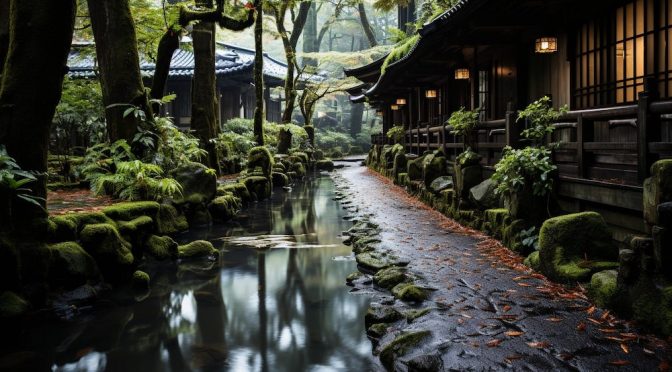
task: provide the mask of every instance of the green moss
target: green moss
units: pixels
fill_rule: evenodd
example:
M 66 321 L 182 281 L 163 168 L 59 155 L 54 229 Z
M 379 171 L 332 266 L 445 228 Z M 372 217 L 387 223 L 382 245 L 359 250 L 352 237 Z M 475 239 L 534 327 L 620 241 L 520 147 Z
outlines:
M 289 178 L 286 174 L 279 172 L 275 172 L 275 170 L 272 174 L 272 179 L 274 188 L 275 187 L 284 187 L 289 186 L 290 183 Z
M 405 173 L 407 170 L 407 159 L 406 155 L 402 152 L 403 153 L 397 153 L 394 158 L 393 162 L 393 166 L 392 168 L 393 170 L 392 175 L 396 181 L 401 173 Z
M 367 252 L 365 253 L 357 254 L 355 257 L 358 264 L 369 270 L 378 271 L 388 267 L 392 266 L 393 263 L 379 254 L 375 252 Z
M 333 161 L 329 160 L 320 160 L 314 163 L 317 170 L 329 171 L 333 171 L 335 167 Z
M 408 176 L 410 181 L 418 181 L 423 180 L 423 167 L 424 157 L 420 157 L 413 160 L 407 160 L 407 168 L 406 172 Z
M 85 213 L 74 213 L 62 215 L 61 218 L 63 218 L 73 222 L 77 226 L 77 230 L 80 231 L 87 225 L 94 224 L 108 224 L 116 226 L 116 223 L 110 218 L 101 212 L 89 212 Z
M 392 50 L 387 56 L 383 62 L 381 66 L 381 74 L 385 74 L 388 67 L 403 58 L 416 46 L 420 39 L 420 34 L 415 34 L 396 45 Z
M 149 290 L 150 286 L 150 277 L 147 273 L 138 270 L 133 273 L 132 280 L 133 289 L 141 291 L 145 291 Z
M 300 178 L 305 176 L 306 174 L 306 169 L 303 163 L 299 162 L 295 163 L 293 163 L 290 169 L 293 172 Z
M 274 164 L 272 155 L 266 147 L 261 146 L 259 147 L 255 147 L 250 150 L 248 154 L 248 161 L 247 166 L 249 171 L 253 171 L 258 168 L 261 168 L 262 173 L 267 177 L 270 177 L 272 170 L 273 164 Z
M 645 220 L 651 225 L 660 225 L 657 208 L 661 203 L 672 201 L 672 159 L 666 159 L 655 162 L 651 168 L 651 177 L 645 181 L 643 198 L 644 216 Z
M 170 172 L 171 176 L 183 187 L 182 194 L 183 198 L 187 199 L 194 194 L 198 194 L 204 197 L 207 203 L 215 197 L 217 186 L 217 177 L 213 170 L 199 163 L 190 162 L 182 165 Z M 181 200 L 176 199 L 176 203 Z
M 49 217 L 48 224 L 48 242 L 59 242 L 75 240 L 77 236 L 77 232 L 78 230 L 76 222 L 71 219 L 59 216 L 53 216 Z
M 446 159 L 445 157 L 437 155 L 428 155 L 423 163 L 423 178 L 425 187 L 429 188 L 434 180 L 440 177 L 447 176 L 448 174 Z
M 540 268 L 539 256 L 539 252 L 538 251 L 534 251 L 525 259 L 524 264 L 529 267 L 533 269 L 538 271 Z
M 102 212 L 113 220 L 120 220 L 129 221 L 142 216 L 148 216 L 155 219 L 160 209 L 159 203 L 150 201 L 143 201 L 141 202 L 129 202 L 117 204 L 104 208 Z
M 186 216 L 178 211 L 173 205 L 163 203 L 160 206 L 156 221 L 156 229 L 159 234 L 175 234 L 175 233 L 187 230 L 189 226 Z
M 373 324 L 380 323 L 387 323 L 385 324 L 393 323 L 404 318 L 403 314 L 391 307 L 372 307 L 367 310 L 365 317 L 365 324 L 367 327 Z
M 358 271 L 357 271 L 350 274 L 346 277 L 346 281 L 347 283 L 351 283 L 360 278 L 364 275 L 364 274 Z
M 589 293 L 590 296 L 596 304 L 602 307 L 610 307 L 612 303 L 617 290 L 617 282 L 618 272 L 615 270 L 606 270 L 593 274 L 590 282 Z
M 432 334 L 428 331 L 411 331 L 413 332 L 404 333 L 398 336 L 392 341 L 381 349 L 380 355 L 379 357 L 383 365 L 390 370 L 394 368 L 394 362 L 397 358 L 405 355 L 413 348 L 417 346 L 425 339 Z
M 376 339 L 378 339 L 385 335 L 389 326 L 388 324 L 382 323 L 378 323 L 371 325 L 367 330 L 367 334 L 372 337 Z
M 174 260 L 178 258 L 178 243 L 174 241 L 171 237 L 167 236 L 161 236 L 151 235 L 145 242 L 144 248 L 144 252 L 145 252 L 152 257 L 160 261 L 169 260 Z
M 85 226 L 80 233 L 81 242 L 86 251 L 95 259 L 97 264 L 106 280 L 113 283 L 118 283 L 126 280 L 132 272 L 134 260 L 134 256 L 131 252 L 131 245 L 122 238 L 116 228 L 112 224 L 93 224 Z
M 300 162 L 304 164 L 304 165 L 308 165 L 309 161 L 309 157 L 307 153 L 303 152 L 294 152 L 290 155 L 292 155 L 292 157 L 298 158 Z
M 24 314 L 28 311 L 30 307 L 29 303 L 19 296 L 13 292 L 7 291 L 0 294 L 0 319 L 14 318 Z
M 91 280 L 95 280 L 99 279 L 100 275 L 96 262 L 80 245 L 75 242 L 64 242 L 47 246 L 51 252 L 52 262 L 49 272 L 51 285 L 62 286 L 68 288 L 73 288 L 84 284 Z
M 631 299 L 632 303 L 632 316 L 639 324 L 644 326 L 657 334 L 664 336 L 672 336 L 672 286 L 661 288 L 657 287 L 651 280 L 643 279 L 638 282 L 631 290 L 632 295 Z
M 217 220 L 223 221 L 227 221 L 231 219 L 237 215 L 239 211 L 242 206 L 242 201 L 236 197 L 232 193 L 224 196 L 220 196 L 216 198 L 211 202 L 209 206 L 209 210 L 213 218 Z
M 612 241 L 609 230 L 603 218 L 595 212 L 586 212 L 547 219 L 540 230 L 539 241 L 540 261 L 541 271 L 552 279 L 560 281 L 571 281 L 587 279 L 592 270 L 579 266 L 579 262 L 587 259 L 593 261 L 613 261 L 617 259 L 618 251 Z
M 258 200 L 263 200 L 269 198 L 271 195 L 271 182 L 265 177 L 254 176 L 252 177 L 248 177 L 244 179 L 244 183 L 250 194 L 254 196 Z
M 374 275 L 373 279 L 374 283 L 380 287 L 384 288 L 389 289 L 406 280 L 407 279 L 406 274 L 404 269 L 394 266 L 379 271 Z
M 422 309 L 418 309 L 410 310 L 404 313 L 404 314 L 406 318 L 409 323 L 427 314 L 431 311 L 431 308 L 426 308 Z
M 201 240 L 177 247 L 178 249 L 178 259 L 191 259 L 207 257 L 217 257 L 219 253 L 210 242 Z
M 281 162 L 276 162 L 273 167 L 273 171 L 278 171 L 276 172 L 284 173 L 287 171 L 287 167 Z
M 218 196 L 222 196 L 228 193 L 231 193 L 242 200 L 242 201 L 246 203 L 252 200 L 250 193 L 247 187 L 242 183 L 238 182 L 236 183 L 232 183 L 224 185 L 218 187 Z
M 141 216 L 129 221 L 118 221 L 118 230 L 121 234 L 124 237 L 130 242 L 135 243 L 144 235 L 151 233 L 154 229 L 154 222 L 151 217 L 147 216 Z
M 409 283 L 400 283 L 392 288 L 392 294 L 398 299 L 409 302 L 421 302 L 427 299 L 428 295 L 427 291 L 413 284 Z

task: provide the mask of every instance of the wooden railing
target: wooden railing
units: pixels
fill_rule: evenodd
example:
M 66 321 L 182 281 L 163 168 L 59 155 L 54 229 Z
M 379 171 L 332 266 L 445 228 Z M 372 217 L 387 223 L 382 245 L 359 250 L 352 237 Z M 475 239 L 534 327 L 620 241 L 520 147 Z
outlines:
M 553 151 L 553 161 L 558 167 L 559 181 L 557 185 L 558 201 L 566 211 L 594 210 L 599 212 L 613 225 L 622 227 L 629 231 L 644 232 L 645 228 L 642 216 L 643 180 L 649 176 L 650 166 L 658 159 L 672 158 L 672 100 L 654 102 L 655 93 L 641 92 L 637 104 L 569 112 L 557 121 L 554 133 L 548 138 L 549 142 L 556 144 Z M 480 122 L 472 134 L 473 151 L 483 155 L 482 165 L 491 173 L 505 146 L 520 148 L 526 145 L 519 137 L 524 125 L 516 122 L 517 116 L 513 110 L 508 110 L 504 119 Z M 443 149 L 450 163 L 464 150 L 463 139 L 451 133 L 451 127 L 444 124 L 447 118 L 442 116 L 431 123 L 419 123 L 404 133 L 404 144 L 408 153 L 421 154 L 428 150 Z M 387 138 L 372 138 L 372 143 L 385 144 Z

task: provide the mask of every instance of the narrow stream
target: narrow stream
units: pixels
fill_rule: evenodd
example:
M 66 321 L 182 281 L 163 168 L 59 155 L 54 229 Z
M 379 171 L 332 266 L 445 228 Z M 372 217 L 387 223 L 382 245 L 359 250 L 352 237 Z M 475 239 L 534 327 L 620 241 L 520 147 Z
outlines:
M 273 199 L 248 206 L 235 221 L 178 236 L 179 241 L 209 240 L 222 251 L 219 267 L 197 263 L 186 265 L 145 267 L 152 279 L 152 290 L 149 297 L 139 302 L 122 305 L 97 306 L 85 316 L 66 323 L 36 324 L 26 328 L 13 346 L 18 352 L 8 357 L 31 359 L 32 364 L 60 371 L 98 370 L 143 371 L 173 370 L 294 371 L 348 370 L 363 371 L 371 369 L 371 344 L 366 338 L 363 319 L 371 298 L 351 293 L 345 285 L 345 277 L 357 268 L 350 256 L 350 248 L 343 245 L 339 234 L 352 225 L 342 219 L 345 213 L 334 198 L 334 184 L 328 176 L 316 176 L 288 191 L 275 191 Z

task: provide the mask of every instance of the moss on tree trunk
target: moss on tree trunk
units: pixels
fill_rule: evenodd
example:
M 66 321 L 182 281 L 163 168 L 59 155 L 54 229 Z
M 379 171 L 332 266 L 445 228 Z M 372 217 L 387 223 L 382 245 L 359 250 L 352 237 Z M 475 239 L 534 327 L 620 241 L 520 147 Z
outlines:
M 19 165 L 25 170 L 38 172 L 38 181 L 28 184 L 35 196 L 46 197 L 46 177 L 50 127 L 56 107 L 60 99 L 64 75 L 67 71 L 66 61 L 71 44 L 76 7 L 75 0 L 12 0 L 11 4 L 8 51 L 2 75 L 2 83 L 0 89 L 0 143 L 5 145 L 10 156 L 14 157 Z M 28 230 L 35 220 L 46 222 L 46 213 L 37 207 L 15 199 L 12 218 L 14 225 L 22 227 Z M 0 214 L 0 225 L 7 226 L 6 214 L 4 209 Z M 5 198 L 9 195 L 0 195 Z
M 265 146 L 263 126 L 265 117 L 264 106 L 265 102 L 264 91 L 263 66 L 263 18 L 260 14 L 256 17 L 254 35 L 255 33 L 255 51 L 254 74 L 256 105 L 254 115 L 254 134 L 255 140 L 258 146 Z M 260 13 L 263 8 L 263 3 L 257 8 Z
M 157 54 L 157 59 L 154 77 L 152 83 L 151 94 L 151 98 L 156 99 L 160 99 L 163 97 L 165 90 L 166 82 L 168 78 L 172 58 L 175 52 L 179 48 L 180 40 L 180 32 L 171 27 L 162 37 L 159 43 Z M 153 106 L 153 111 L 158 112 L 158 106 Z
M 93 32 L 96 43 L 96 54 L 100 72 L 100 80 L 104 104 L 108 106 L 115 104 L 132 104 L 140 107 L 147 112 L 147 117 L 151 119 L 153 115 L 144 88 L 140 71 L 135 24 L 130 11 L 129 0 L 88 0 L 88 4 Z M 123 117 L 124 107 L 106 108 L 106 118 L 108 135 L 111 141 L 125 139 L 130 143 L 137 131 L 138 121 L 133 115 Z

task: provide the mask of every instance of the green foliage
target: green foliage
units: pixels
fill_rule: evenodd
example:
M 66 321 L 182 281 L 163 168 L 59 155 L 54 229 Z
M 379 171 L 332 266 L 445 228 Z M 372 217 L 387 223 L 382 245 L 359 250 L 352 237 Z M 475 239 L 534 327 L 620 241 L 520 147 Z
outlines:
M 116 164 L 116 172 L 112 174 L 101 175 L 92 179 L 91 185 L 94 192 L 99 195 L 110 194 L 120 199 L 133 201 L 138 200 L 159 200 L 165 197 L 171 197 L 182 194 L 182 187 L 175 179 L 163 177 L 164 171 L 160 166 L 153 164 L 148 164 L 138 160 L 133 161 L 123 162 Z
M 550 98 L 546 96 L 527 106 L 525 110 L 519 112 L 518 121 L 527 121 L 527 128 L 520 135 L 536 144 L 541 143 L 546 135 L 552 133 L 554 130 L 553 122 L 568 111 L 568 107 L 564 106 L 557 110 L 552 107 Z
M 552 163 L 551 156 L 551 151 L 545 148 L 529 147 L 518 150 L 506 147 L 502 158 L 495 168 L 495 173 L 492 178 L 498 183 L 497 192 L 505 194 L 523 190 L 527 185 L 531 185 L 534 194 L 540 196 L 544 196 L 552 190 L 553 180 L 550 174 L 558 168 Z
M 384 74 L 389 66 L 405 57 L 412 49 L 416 46 L 420 39 L 420 34 L 415 34 L 402 41 L 397 44 L 394 48 L 388 55 L 383 63 L 381 67 L 381 73 Z
M 101 143 L 88 148 L 83 163 L 80 168 L 80 173 L 84 175 L 86 181 L 93 181 L 99 177 L 114 172 L 116 163 L 130 161 L 136 159 L 134 154 L 132 153 L 131 148 L 125 140 L 120 140 L 111 144 L 107 143 Z
M 478 153 L 474 152 L 469 146 L 466 150 L 461 153 L 456 157 L 456 161 L 460 166 L 464 166 L 468 164 L 476 164 L 480 161 L 481 157 Z
M 207 156 L 207 151 L 201 148 L 199 139 L 189 133 L 180 131 L 173 123 L 171 118 L 163 117 L 156 117 L 155 120 L 156 129 L 158 134 L 158 146 L 151 162 L 160 165 L 165 169 L 173 169 L 184 163 L 195 161 L 199 161 Z
M 474 130 L 478 123 L 480 111 L 480 109 L 476 109 L 472 111 L 465 110 L 465 107 L 461 107 L 458 111 L 454 111 L 446 123 L 452 127 L 452 129 L 450 133 L 454 135 L 467 136 Z
M 530 248 L 532 250 L 539 251 L 539 235 L 535 226 L 534 226 L 526 230 L 521 230 L 520 235 L 521 242 L 524 247 Z
M 67 150 L 72 134 L 78 134 L 86 138 L 92 143 L 99 143 L 105 140 L 107 135 L 105 128 L 105 114 L 100 85 L 97 81 L 81 79 L 72 79 L 66 76 L 63 83 L 63 88 L 61 98 L 55 112 L 53 130 L 60 150 Z
M 34 174 L 23 170 L 21 168 L 12 157 L 9 156 L 4 146 L 0 144 L 0 190 L 2 190 L 2 195 L 9 195 L 9 200 L 6 201 L 9 208 L 8 215 L 11 216 L 11 207 L 14 199 L 20 199 L 41 208 L 45 201 L 43 198 L 33 195 L 31 190 L 24 186 L 37 180 Z
M 395 126 L 387 131 L 387 136 L 389 139 L 393 139 L 395 143 L 400 143 L 403 139 L 405 134 L 405 130 L 403 126 Z

